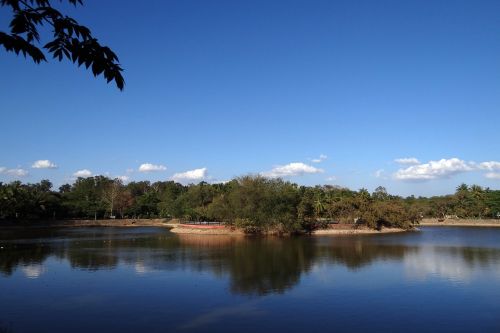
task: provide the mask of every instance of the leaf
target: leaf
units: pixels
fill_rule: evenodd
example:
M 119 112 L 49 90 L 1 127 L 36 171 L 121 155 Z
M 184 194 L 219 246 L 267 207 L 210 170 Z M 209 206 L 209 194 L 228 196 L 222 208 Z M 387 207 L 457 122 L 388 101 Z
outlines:
M 42 61 L 47 61 L 42 51 L 18 35 L 9 35 L 0 31 L 0 45 L 3 45 L 6 50 L 10 52 L 14 52 L 18 55 L 21 51 L 24 56 L 29 55 L 35 63 L 39 63 Z
M 33 45 L 32 41 L 39 41 L 40 37 L 36 27 L 48 21 L 53 27 L 54 39 L 43 46 L 52 56 L 60 61 L 64 58 L 68 58 L 79 67 L 84 64 L 87 69 L 91 68 L 93 75 L 98 76 L 102 74 L 108 83 L 114 81 L 121 91 L 124 87 L 124 80 L 121 73 L 123 69 L 119 65 L 117 56 L 108 46 L 103 46 L 92 36 L 91 32 L 87 27 L 80 25 L 72 17 L 64 16 L 58 11 L 51 7 L 49 0 L 0 0 L 0 6 L 10 6 L 14 13 L 10 26 L 11 30 L 11 35 L 0 33 L 0 43 L 7 51 L 30 56 L 36 64 L 47 59 L 41 50 Z M 83 5 L 83 0 L 67 0 L 72 5 Z

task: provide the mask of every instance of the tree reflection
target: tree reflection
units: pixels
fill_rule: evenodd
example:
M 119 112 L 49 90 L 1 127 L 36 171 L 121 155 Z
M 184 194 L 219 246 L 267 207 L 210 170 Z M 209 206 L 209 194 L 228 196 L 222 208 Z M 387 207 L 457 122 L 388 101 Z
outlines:
M 315 256 L 315 250 L 314 243 L 303 238 L 294 238 L 285 240 L 273 239 L 259 239 L 251 241 L 241 242 L 226 252 L 227 269 L 230 277 L 231 289 L 234 293 L 253 294 L 282 293 L 299 282 L 301 274 L 309 271 L 312 266 Z
M 402 261 L 410 274 L 417 277 L 435 274 L 445 277 L 462 278 L 476 267 L 498 267 L 500 263 L 500 249 L 459 246 L 435 247 L 412 245 L 405 245 L 404 241 L 384 242 L 376 237 L 323 237 L 255 238 L 197 235 L 173 235 L 163 230 L 153 232 L 142 229 L 122 231 L 118 229 L 105 231 L 83 229 L 79 232 L 73 229 L 47 234 L 42 233 L 37 237 L 11 234 L 7 240 L 0 241 L 0 272 L 9 277 L 18 267 L 24 268 L 26 276 L 37 277 L 43 270 L 42 263 L 52 256 L 65 260 L 74 268 L 92 271 L 117 268 L 120 264 L 133 267 L 137 274 L 145 274 L 178 270 L 189 270 L 209 273 L 222 278 L 228 278 L 230 290 L 234 293 L 249 295 L 262 295 L 270 293 L 283 293 L 298 284 L 302 275 L 310 271 L 315 264 L 324 263 L 344 266 L 352 270 L 360 269 L 375 262 L 389 260 Z
M 328 261 L 344 265 L 350 269 L 358 269 L 368 265 L 377 260 L 400 260 L 407 252 L 412 250 L 412 247 L 400 245 L 381 244 L 371 241 L 365 237 L 331 237 L 324 239 L 321 243 L 317 245 L 320 256 Z
M 47 257 L 51 255 L 52 251 L 50 247 L 42 244 L 10 244 L 1 246 L 3 247 L 0 251 L 0 272 L 4 275 L 8 276 L 12 274 L 18 266 L 23 266 L 38 265 L 43 263 Z
M 96 271 L 102 269 L 111 269 L 116 267 L 120 259 L 109 249 L 107 251 L 102 249 L 95 249 L 87 250 L 71 248 L 67 253 L 66 256 L 72 267 L 93 271 Z

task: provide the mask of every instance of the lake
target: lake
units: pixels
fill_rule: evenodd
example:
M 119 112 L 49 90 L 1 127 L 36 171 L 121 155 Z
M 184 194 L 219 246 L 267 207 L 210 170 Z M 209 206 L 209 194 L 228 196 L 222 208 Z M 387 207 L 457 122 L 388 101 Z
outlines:
M 372 236 L 322 236 L 279 238 L 233 238 L 229 236 L 176 235 L 162 228 L 110 228 L 0 229 L 0 332 L 321 332 L 500 332 L 500 228 L 422 227 L 420 231 Z

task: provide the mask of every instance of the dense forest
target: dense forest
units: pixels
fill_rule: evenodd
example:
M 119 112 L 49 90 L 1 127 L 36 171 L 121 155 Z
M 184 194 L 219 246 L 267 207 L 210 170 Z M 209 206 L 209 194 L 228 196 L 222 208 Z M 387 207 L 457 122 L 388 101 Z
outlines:
M 24 184 L 18 181 L 5 184 L 0 182 L 0 220 L 12 222 L 18 221 L 60 219 L 145 218 L 176 218 L 189 221 L 218 221 L 256 232 L 271 228 L 286 232 L 307 231 L 323 227 L 330 222 L 361 224 L 374 228 L 385 226 L 410 228 L 424 217 L 494 218 L 500 215 L 500 191 L 495 191 L 475 185 L 469 186 L 463 184 L 458 186 L 454 194 L 434 197 L 402 197 L 388 194 L 384 187 L 379 187 L 371 194 L 365 188 L 356 191 L 334 186 L 302 186 L 279 179 L 270 179 L 258 176 L 246 176 L 237 178 L 225 183 L 211 184 L 203 182 L 186 186 L 172 181 L 157 182 L 141 181 L 124 184 L 118 179 L 112 179 L 102 176 L 79 178 L 72 184 L 66 184 L 53 191 L 51 181 L 45 180 L 32 184 Z

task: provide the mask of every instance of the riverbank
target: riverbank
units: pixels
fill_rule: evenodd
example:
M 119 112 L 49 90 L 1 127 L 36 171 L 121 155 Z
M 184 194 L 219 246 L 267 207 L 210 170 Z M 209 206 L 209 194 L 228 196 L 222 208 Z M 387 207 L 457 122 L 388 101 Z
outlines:
M 0 227 L 40 227 L 44 228 L 57 227 L 159 227 L 170 228 L 171 233 L 180 234 L 207 235 L 245 235 L 244 230 L 222 225 L 207 225 L 185 224 L 180 224 L 178 220 L 156 219 L 116 219 L 84 220 L 55 220 L 14 222 L 6 223 L 0 223 Z M 344 225 L 338 224 L 326 229 L 315 230 L 310 234 L 315 235 L 350 235 L 373 234 L 381 234 L 403 232 L 408 230 L 396 228 L 384 228 L 381 230 L 370 229 L 366 227 L 362 227 L 354 228 L 354 226 L 349 224 Z M 278 233 L 274 231 L 268 231 L 269 236 Z
M 162 227 L 173 227 L 179 223 L 175 220 L 157 219 L 101 219 L 97 220 L 89 219 L 79 219 L 77 220 L 52 220 L 30 221 L 8 221 L 0 222 L 0 227 L 143 227 L 147 226 Z
M 186 234 L 209 235 L 244 235 L 244 232 L 240 229 L 233 228 L 222 225 L 211 226 L 205 225 L 197 225 L 179 224 L 175 224 L 170 231 L 170 232 L 178 234 Z
M 458 226 L 465 227 L 463 226 L 478 227 L 500 227 L 500 219 L 446 219 L 443 221 L 438 221 L 438 219 L 432 218 L 424 218 L 420 223 L 421 226 Z
M 245 234 L 243 230 L 239 229 L 222 226 L 204 226 L 179 224 L 173 227 L 170 231 L 177 234 L 186 234 L 209 235 L 243 235 Z M 381 230 L 377 230 L 364 227 L 360 228 L 355 228 L 350 225 L 338 225 L 333 228 L 323 229 L 313 231 L 310 235 L 350 235 L 373 234 L 381 234 L 403 232 L 408 231 L 404 229 L 392 228 L 384 228 Z M 277 233 L 276 232 L 271 231 L 266 234 L 272 235 Z
M 351 228 L 352 229 L 323 229 L 317 230 L 312 233 L 314 235 L 347 235 L 370 234 L 380 234 L 397 233 L 409 231 L 405 229 L 395 228 L 383 228 L 379 230 L 367 228 L 359 228 L 355 229 Z

